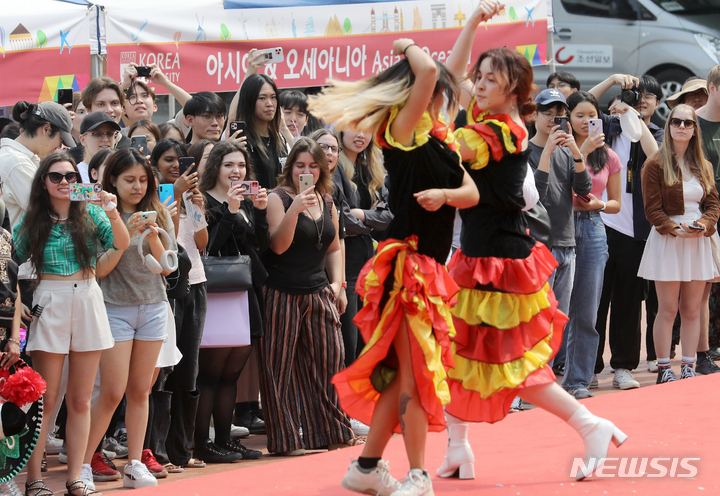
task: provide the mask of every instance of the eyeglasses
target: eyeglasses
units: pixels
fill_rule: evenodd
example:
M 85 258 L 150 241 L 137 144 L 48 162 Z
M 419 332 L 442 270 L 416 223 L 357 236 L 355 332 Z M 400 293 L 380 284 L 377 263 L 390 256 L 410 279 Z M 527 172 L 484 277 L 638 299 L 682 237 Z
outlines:
M 682 125 L 686 128 L 690 129 L 694 128 L 695 124 L 695 121 L 691 119 L 685 120 L 677 118 L 671 118 L 670 121 L 670 126 L 678 128 Z
M 556 117 L 563 117 L 565 116 L 564 112 L 563 114 L 556 114 L 552 112 L 546 111 L 545 112 L 541 112 L 539 113 L 545 117 L 545 118 L 549 120 L 553 120 Z
M 646 101 L 651 102 L 658 99 L 657 95 L 650 93 L 643 93 L 640 98 Z
M 225 114 L 221 113 L 219 114 L 200 114 L 199 117 L 200 117 L 207 123 L 211 123 L 215 119 L 219 122 L 224 121 L 226 117 Z
M 64 178 L 68 183 L 78 183 L 80 179 L 80 174 L 77 172 L 69 172 L 64 174 L 57 172 L 50 172 L 46 174 L 46 178 L 50 180 L 51 183 L 56 184 L 60 184 Z
M 109 133 L 97 132 L 90 132 L 89 134 L 94 138 L 102 140 L 102 139 L 106 139 L 109 141 L 114 139 L 117 133 L 118 132 L 114 131 Z
M 127 100 L 130 105 L 135 106 L 140 100 L 140 99 L 137 94 L 138 93 L 133 93 L 127 96 Z M 143 93 L 143 97 L 145 97 L 150 96 L 145 93 L 144 95 Z
M 549 85 L 548 88 L 551 89 L 561 89 L 570 87 L 571 86 L 567 83 L 561 82 L 560 83 L 554 84 Z
M 324 151 L 326 152 L 329 150 L 334 153 L 337 154 L 342 151 L 342 148 L 338 146 L 328 145 L 323 143 L 319 143 L 320 148 Z

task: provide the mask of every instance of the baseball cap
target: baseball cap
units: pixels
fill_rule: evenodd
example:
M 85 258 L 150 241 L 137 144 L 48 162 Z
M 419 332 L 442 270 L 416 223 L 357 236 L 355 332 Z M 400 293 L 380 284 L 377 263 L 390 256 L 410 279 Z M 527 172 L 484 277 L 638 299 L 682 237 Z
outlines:
M 91 131 L 103 124 L 109 124 L 119 132 L 122 128 L 107 114 L 101 111 L 97 111 L 86 115 L 81 124 L 80 130 L 80 134 L 83 134 L 89 131 Z
M 72 119 L 68 110 L 64 107 L 56 102 L 50 101 L 46 101 L 38 103 L 35 113 L 43 119 L 59 128 L 64 144 L 69 147 L 75 147 L 76 145 L 71 133 L 72 129 Z
M 538 105 L 548 105 L 554 103 L 561 103 L 567 105 L 566 99 L 563 94 L 559 90 L 549 88 L 542 91 L 536 96 L 535 101 Z

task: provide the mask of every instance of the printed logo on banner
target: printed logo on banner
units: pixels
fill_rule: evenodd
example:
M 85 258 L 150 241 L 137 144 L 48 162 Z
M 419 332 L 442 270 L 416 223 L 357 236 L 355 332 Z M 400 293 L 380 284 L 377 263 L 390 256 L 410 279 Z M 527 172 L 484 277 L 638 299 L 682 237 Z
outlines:
M 120 52 L 120 73 L 119 80 L 122 81 L 125 68 L 131 63 L 137 64 L 137 52 Z

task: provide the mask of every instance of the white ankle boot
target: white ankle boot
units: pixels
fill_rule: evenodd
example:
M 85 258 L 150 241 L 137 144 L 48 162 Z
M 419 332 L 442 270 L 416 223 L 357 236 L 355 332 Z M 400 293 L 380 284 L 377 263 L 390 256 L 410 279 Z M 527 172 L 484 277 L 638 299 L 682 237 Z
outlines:
M 592 475 L 596 468 L 598 468 L 607 456 L 609 445 L 611 441 L 618 447 L 629 437 L 621 431 L 610 421 L 596 416 L 589 412 L 585 406 L 581 406 L 567 422 L 572 427 L 578 432 L 583 439 L 585 448 L 585 466 L 574 475 L 577 480 L 581 480 Z
M 440 468 L 437 471 L 437 475 L 441 477 L 452 477 L 456 475 L 461 479 L 474 479 L 474 455 L 467 438 L 468 434 L 469 423 L 464 422 L 446 413 L 447 429 L 449 440 L 448 446 L 444 461 Z

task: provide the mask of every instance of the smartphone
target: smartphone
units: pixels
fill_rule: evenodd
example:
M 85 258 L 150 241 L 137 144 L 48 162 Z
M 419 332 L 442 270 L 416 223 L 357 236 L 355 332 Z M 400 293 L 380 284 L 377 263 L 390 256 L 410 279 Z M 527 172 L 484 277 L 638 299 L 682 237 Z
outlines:
M 143 221 L 154 222 L 156 222 L 157 215 L 157 211 L 146 211 L 141 213 L 140 219 Z
M 300 174 L 298 179 L 299 187 L 299 192 L 301 193 L 305 191 L 314 185 L 314 176 L 311 174 Z
M 60 105 L 71 104 L 73 103 L 73 88 L 59 88 L 57 91 L 57 101 Z
M 182 175 L 194 164 L 194 158 L 192 157 L 180 157 L 179 160 L 179 174 Z
M 240 185 L 240 194 L 247 196 L 256 196 L 259 192 L 259 181 L 231 181 L 231 187 L 238 185 Z
M 231 121 L 229 125 L 229 131 L 230 136 L 234 135 L 238 130 L 241 130 L 243 135 L 245 135 L 246 127 L 246 123 L 243 121 Z
M 133 136 L 131 139 L 131 146 L 139 150 L 144 156 L 151 155 L 148 147 L 147 136 Z
M 602 133 L 602 119 L 589 119 L 588 124 L 588 136 L 591 137 L 596 136 Z M 597 128 L 601 131 L 596 132 Z
M 136 66 L 137 74 L 138 77 L 150 77 L 152 68 L 148 66 Z
M 173 184 L 161 184 L 158 189 L 159 199 L 162 204 L 166 206 L 171 205 L 174 201 L 174 188 Z
M 556 116 L 554 119 L 554 124 L 555 126 L 559 125 L 561 130 L 568 134 L 570 134 L 569 123 L 569 118 L 565 116 Z
M 100 201 L 101 199 L 102 185 L 99 183 L 70 183 L 70 201 Z
M 702 230 L 705 228 L 694 223 L 692 224 L 688 224 L 688 227 L 692 230 Z
M 578 197 L 579 198 L 586 202 L 590 202 L 591 200 L 591 198 L 589 196 L 585 195 L 577 195 Z
M 282 47 L 275 47 L 277 48 L 261 49 L 257 52 L 265 53 L 264 58 L 270 63 L 279 63 L 284 61 L 284 56 Z

